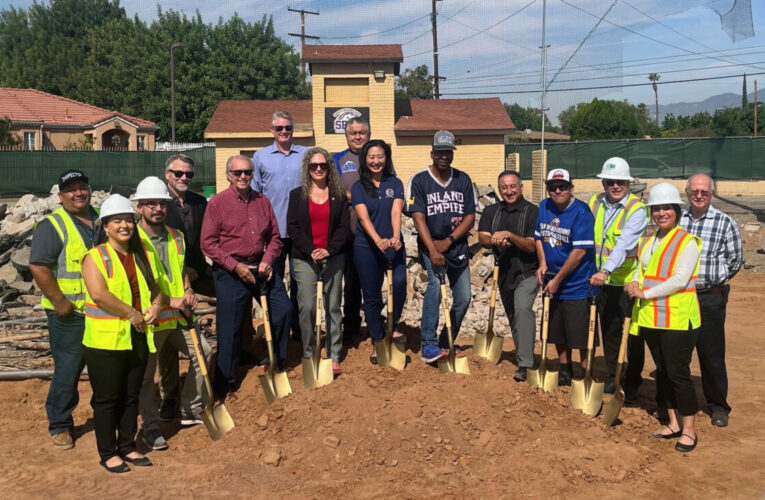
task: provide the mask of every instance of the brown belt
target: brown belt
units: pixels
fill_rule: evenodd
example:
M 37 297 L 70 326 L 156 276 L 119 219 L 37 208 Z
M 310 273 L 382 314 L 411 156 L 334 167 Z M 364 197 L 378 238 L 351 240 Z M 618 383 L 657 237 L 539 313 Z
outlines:
M 234 257 L 238 262 L 247 263 L 251 263 L 259 261 L 261 257 L 260 256 L 256 256 L 242 257 L 234 256 Z

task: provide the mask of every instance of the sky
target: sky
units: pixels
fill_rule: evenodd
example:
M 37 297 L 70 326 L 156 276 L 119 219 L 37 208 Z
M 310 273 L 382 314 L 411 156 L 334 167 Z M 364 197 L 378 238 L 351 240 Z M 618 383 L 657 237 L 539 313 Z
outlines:
M 760 0 L 546 0 L 545 22 L 546 70 L 548 116 L 555 122 L 558 113 L 568 106 L 597 97 L 646 103 L 653 110 L 654 96 L 647 74 L 659 73 L 659 103 L 695 102 L 720 93 L 741 93 L 743 72 L 748 74 L 748 92 L 754 89 L 754 80 L 765 80 L 765 2 Z M 437 4 L 439 68 L 442 98 L 486 97 L 497 96 L 504 102 L 540 108 L 543 0 L 438 0 Z M 147 22 L 155 18 L 158 6 L 192 15 L 198 10 L 206 22 L 215 23 L 236 13 L 250 23 L 272 15 L 277 35 L 299 50 L 299 40 L 287 34 L 300 32 L 300 16 L 286 8 L 312 10 L 320 15 L 306 15 L 306 34 L 320 37 L 319 44 L 354 44 L 401 43 L 404 55 L 402 70 L 424 64 L 433 69 L 433 51 L 431 27 L 431 0 L 154 0 L 121 0 L 121 4 L 131 18 L 135 14 Z M 746 33 L 746 24 L 739 21 L 730 23 L 741 31 L 733 37 L 725 31 L 721 17 L 735 6 L 747 13 L 751 4 L 753 33 Z M 0 0 L 0 9 L 30 6 L 33 0 Z

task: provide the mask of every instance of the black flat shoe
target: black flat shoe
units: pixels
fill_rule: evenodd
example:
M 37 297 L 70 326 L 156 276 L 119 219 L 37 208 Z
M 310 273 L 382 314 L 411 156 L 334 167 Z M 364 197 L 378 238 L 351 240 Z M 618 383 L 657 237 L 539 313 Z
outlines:
M 129 466 L 124 461 L 120 464 L 116 466 L 108 466 L 105 460 L 101 460 L 99 463 L 108 471 L 112 473 L 123 473 L 127 472 L 131 470 Z
M 153 465 L 151 461 L 148 457 L 132 458 L 125 456 L 122 459 L 136 466 L 142 467 L 147 466 L 151 466 Z
M 392 337 L 392 341 L 398 343 L 407 343 L 407 338 L 406 334 L 401 333 L 400 336 L 396 337 Z
M 682 436 L 682 429 L 676 431 L 672 431 L 672 428 L 668 425 L 664 426 L 673 432 L 670 434 L 654 433 L 648 436 L 651 438 L 660 439 L 671 439 L 678 438 Z
M 689 445 L 683 444 L 679 442 L 676 443 L 675 448 L 676 451 L 685 453 L 693 451 L 697 445 L 698 441 L 698 435 L 692 438 L 694 442 Z M 681 434 L 681 436 L 685 436 L 691 439 L 691 436 L 687 434 Z
M 369 359 L 370 363 L 374 365 L 378 365 L 378 360 L 376 354 L 372 354 L 374 355 L 370 355 Z

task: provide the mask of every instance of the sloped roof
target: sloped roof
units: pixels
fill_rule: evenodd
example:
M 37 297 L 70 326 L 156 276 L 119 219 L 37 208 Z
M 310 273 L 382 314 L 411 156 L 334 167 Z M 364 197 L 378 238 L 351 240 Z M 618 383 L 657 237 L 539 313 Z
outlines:
M 491 98 L 423 100 L 425 99 L 395 100 L 395 125 L 394 129 L 396 133 L 434 132 L 443 128 L 452 132 L 485 131 L 491 131 L 507 134 L 516 128 L 498 97 Z
M 223 100 L 218 105 L 205 130 L 205 135 L 225 133 L 254 133 L 269 132 L 271 124 L 270 119 L 274 111 L 285 110 L 292 115 L 296 125 L 296 129 L 312 130 L 313 113 L 311 100 Z
M 336 62 L 352 63 L 355 62 L 388 62 L 399 63 L 403 62 L 403 52 L 400 44 L 381 44 L 379 45 L 306 45 L 303 49 L 302 60 L 310 63 L 321 62 L 327 63 Z
M 0 88 L 0 117 L 9 116 L 13 122 L 21 122 L 42 123 L 48 125 L 57 125 L 90 127 L 116 117 L 120 118 L 140 128 L 157 129 L 156 124 L 150 121 L 65 98 L 33 89 Z

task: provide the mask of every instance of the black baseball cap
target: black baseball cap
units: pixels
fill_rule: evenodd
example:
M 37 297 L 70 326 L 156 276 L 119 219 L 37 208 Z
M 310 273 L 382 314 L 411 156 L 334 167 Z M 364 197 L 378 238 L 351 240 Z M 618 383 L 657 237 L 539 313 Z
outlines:
M 76 181 L 80 181 L 89 184 L 89 180 L 87 176 L 82 172 L 74 169 L 70 169 L 61 174 L 58 182 L 59 190 L 63 189 L 69 184 Z

